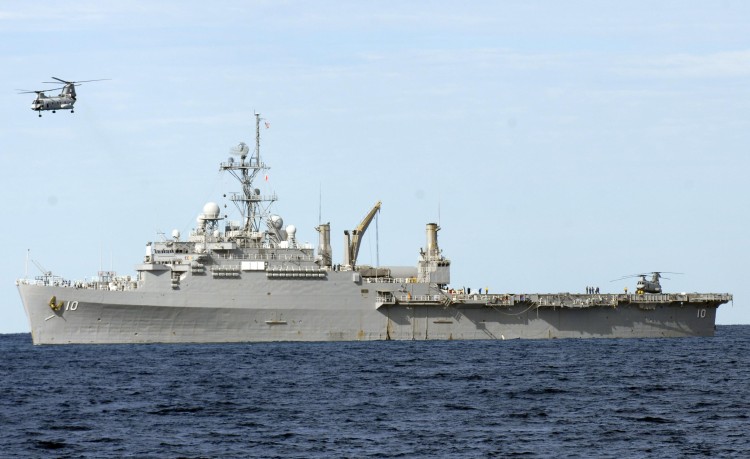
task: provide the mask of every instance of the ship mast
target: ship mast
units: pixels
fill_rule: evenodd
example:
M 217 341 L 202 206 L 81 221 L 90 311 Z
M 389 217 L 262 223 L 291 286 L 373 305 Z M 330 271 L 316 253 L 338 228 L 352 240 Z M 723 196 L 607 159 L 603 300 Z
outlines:
M 253 182 L 259 173 L 271 169 L 260 160 L 260 114 L 255 112 L 256 122 L 256 149 L 248 159 L 249 148 L 243 141 L 230 152 L 241 157 L 238 163 L 231 156 L 228 161 L 220 164 L 220 170 L 230 172 L 240 183 L 242 187 L 242 193 L 232 193 L 230 198 L 235 204 L 242 216 L 243 222 L 240 236 L 235 236 L 238 238 L 261 242 L 266 234 L 262 224 L 268 218 L 270 205 L 278 199 L 275 194 L 261 196 L 259 188 L 253 188 Z

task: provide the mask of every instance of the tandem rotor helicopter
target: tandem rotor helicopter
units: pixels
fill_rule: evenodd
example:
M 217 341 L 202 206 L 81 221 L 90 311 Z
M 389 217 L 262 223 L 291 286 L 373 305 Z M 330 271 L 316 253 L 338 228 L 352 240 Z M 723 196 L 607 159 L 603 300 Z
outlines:
M 74 105 L 77 99 L 75 87 L 82 83 L 98 81 L 104 81 L 109 79 L 86 80 L 78 81 L 68 81 L 55 77 L 51 77 L 56 82 L 43 82 L 51 84 L 58 84 L 62 83 L 65 86 L 46 90 L 18 90 L 19 94 L 28 93 L 36 93 L 37 95 L 31 105 L 31 109 L 38 112 L 40 117 L 42 116 L 41 111 L 51 111 L 54 113 L 58 110 L 69 110 L 74 114 Z M 47 96 L 44 92 L 59 90 L 61 90 L 60 94 L 56 96 Z
M 651 293 L 658 294 L 663 292 L 659 279 L 669 279 L 661 275 L 662 273 L 673 274 L 682 274 L 684 273 L 668 272 L 650 272 L 651 279 L 647 281 L 646 277 L 650 274 L 637 274 L 625 276 L 611 281 L 612 282 L 630 278 L 640 277 L 636 285 L 636 294 Z

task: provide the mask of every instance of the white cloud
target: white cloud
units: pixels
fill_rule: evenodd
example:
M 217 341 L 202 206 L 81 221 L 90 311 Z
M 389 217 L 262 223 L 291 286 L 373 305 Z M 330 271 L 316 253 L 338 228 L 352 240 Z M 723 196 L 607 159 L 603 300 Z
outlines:
M 620 74 L 630 76 L 666 78 L 721 78 L 744 77 L 750 76 L 750 50 L 743 50 L 739 51 L 725 51 L 708 54 L 690 54 L 684 53 L 639 59 L 624 63 L 623 67 L 617 69 Z

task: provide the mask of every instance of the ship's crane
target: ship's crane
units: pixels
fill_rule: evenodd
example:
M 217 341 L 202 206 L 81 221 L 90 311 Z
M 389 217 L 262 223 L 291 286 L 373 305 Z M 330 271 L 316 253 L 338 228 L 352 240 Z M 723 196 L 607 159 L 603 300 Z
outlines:
M 345 231 L 346 249 L 344 265 L 354 267 L 357 259 L 362 237 L 371 222 L 381 207 L 381 201 L 378 201 L 356 228 L 351 231 L 351 237 L 349 231 Z
M 36 276 L 36 280 L 40 280 L 44 282 L 46 286 L 49 282 L 49 281 L 53 276 L 52 272 L 43 267 L 40 263 L 33 259 L 29 258 L 30 261 L 39 269 L 42 274 L 42 276 Z
M 49 271 L 40 264 L 40 263 L 33 259 L 31 259 L 32 263 L 42 272 L 44 276 L 50 276 L 52 275 L 51 271 Z

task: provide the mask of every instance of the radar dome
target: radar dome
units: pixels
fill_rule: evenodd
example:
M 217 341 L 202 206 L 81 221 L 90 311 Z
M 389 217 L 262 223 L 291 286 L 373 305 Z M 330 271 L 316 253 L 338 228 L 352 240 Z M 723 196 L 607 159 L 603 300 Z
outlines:
M 203 214 L 206 219 L 218 219 L 220 211 L 219 205 L 213 202 L 209 202 L 204 205 L 203 210 Z
M 271 215 L 270 218 L 270 222 L 272 223 L 273 227 L 279 230 L 283 227 L 283 218 L 277 215 Z
M 180 231 L 176 229 L 174 229 L 171 234 L 174 239 L 179 239 L 180 237 Z
M 294 238 L 296 231 L 296 227 L 293 225 L 289 225 L 286 227 L 286 231 L 290 238 Z

